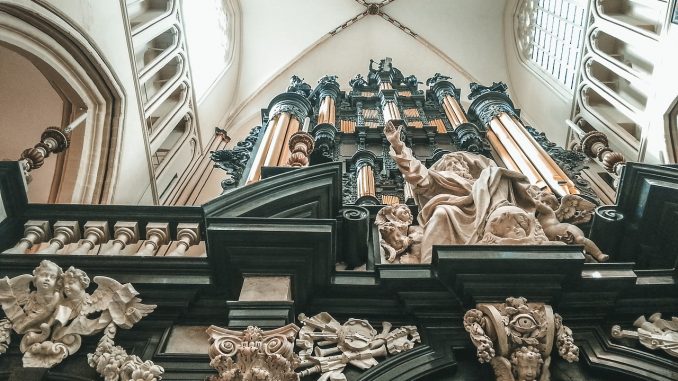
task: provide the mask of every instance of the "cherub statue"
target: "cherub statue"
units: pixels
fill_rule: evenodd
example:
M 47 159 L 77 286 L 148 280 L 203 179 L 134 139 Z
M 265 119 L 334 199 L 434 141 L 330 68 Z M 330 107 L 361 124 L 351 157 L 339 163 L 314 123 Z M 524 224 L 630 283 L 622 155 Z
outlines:
M 549 189 L 541 189 L 535 185 L 531 185 L 528 189 L 528 193 L 538 202 L 542 202 L 546 204 L 554 210 L 559 221 L 576 225 L 588 222 L 592 219 L 593 214 L 596 204 L 578 195 L 564 195 L 560 201 Z
M 538 350 L 531 346 L 522 347 L 512 353 L 510 361 L 511 365 L 513 378 L 509 381 L 536 381 L 538 376 L 540 381 L 548 379 L 550 360 L 550 358 L 545 362 Z
M 32 275 L 27 274 L 12 278 L 5 277 L 0 280 L 0 303 L 8 318 L 12 323 L 12 327 L 17 333 L 22 334 L 29 332 L 39 332 L 43 329 L 42 325 L 50 322 L 52 315 L 61 299 L 62 277 L 63 271 L 59 266 L 50 261 L 44 260 L 33 270 Z M 35 288 L 35 292 L 30 289 L 31 284 Z
M 378 227 L 381 236 L 380 243 L 386 254 L 387 261 L 392 263 L 398 260 L 399 263 L 420 263 L 421 249 L 421 241 L 423 233 L 421 227 L 411 225 L 413 221 L 413 217 L 408 206 L 403 204 L 392 206 L 386 206 L 379 211 L 375 220 L 375 223 Z
M 569 223 L 560 222 L 554 210 L 545 203 L 541 202 L 537 202 L 537 212 L 536 216 L 549 240 L 556 241 L 561 241 L 570 244 L 582 244 L 586 253 L 599 262 L 604 262 L 608 260 L 609 256 L 603 253 L 594 242 L 585 237 L 584 232 L 576 226 Z
M 503 204 L 499 204 L 488 216 L 483 237 L 478 243 L 483 244 L 533 245 L 548 244 L 552 244 L 543 231 L 541 226 L 533 214 L 508 203 Z
M 99 286 L 91 296 L 86 291 L 91 281 L 84 271 L 71 267 L 65 273 L 57 264 L 43 259 L 32 275 L 27 274 L 10 279 L 6 277 L 0 280 L 0 303 L 15 332 L 24 335 L 19 346 L 24 355 L 24 366 L 37 367 L 52 367 L 79 349 L 81 342 L 81 335 L 90 335 L 100 332 L 111 324 L 124 328 L 130 328 L 143 317 L 155 309 L 155 305 L 142 304 L 131 284 L 123 285 L 112 279 L 105 277 L 95 277 L 94 280 Z M 31 292 L 30 283 L 37 289 Z

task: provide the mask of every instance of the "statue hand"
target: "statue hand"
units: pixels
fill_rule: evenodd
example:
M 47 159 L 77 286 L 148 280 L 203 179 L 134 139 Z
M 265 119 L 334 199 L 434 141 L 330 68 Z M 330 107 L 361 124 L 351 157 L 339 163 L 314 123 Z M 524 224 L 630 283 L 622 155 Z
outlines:
M 397 127 L 391 122 L 388 122 L 384 128 L 384 133 L 386 138 L 389 142 L 393 148 L 396 154 L 400 154 L 404 145 L 400 138 L 402 128 L 402 124 Z

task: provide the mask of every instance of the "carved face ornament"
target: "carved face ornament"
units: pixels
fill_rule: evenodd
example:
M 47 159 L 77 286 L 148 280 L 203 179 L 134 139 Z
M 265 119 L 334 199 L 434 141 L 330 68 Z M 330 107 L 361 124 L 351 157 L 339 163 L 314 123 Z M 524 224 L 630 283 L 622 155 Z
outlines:
M 52 270 L 48 268 L 42 268 L 35 274 L 35 285 L 38 290 L 46 291 L 50 291 L 54 289 L 56 285 L 58 279 L 58 275 L 57 271 Z

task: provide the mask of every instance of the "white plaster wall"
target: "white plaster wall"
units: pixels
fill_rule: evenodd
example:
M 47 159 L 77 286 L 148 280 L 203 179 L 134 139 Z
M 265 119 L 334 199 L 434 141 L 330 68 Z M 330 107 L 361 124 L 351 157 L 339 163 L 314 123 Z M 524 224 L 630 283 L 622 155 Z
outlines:
M 63 101 L 40 71 L 27 59 L 18 53 L 0 45 L 0 137 L 0 160 L 18 160 L 23 150 L 34 146 L 39 140 L 44 129 L 50 126 L 61 126 Z M 28 196 L 30 202 L 41 203 L 47 202 L 55 169 L 56 154 L 47 158 L 42 167 L 31 172 L 31 181 L 28 185 Z
M 641 146 L 640 161 L 648 163 L 662 163 L 677 162 L 667 151 L 671 143 L 668 133 L 668 124 L 667 115 L 672 107 L 678 107 L 675 105 L 678 98 L 678 25 L 670 22 L 671 13 L 670 1 L 667 8 L 664 32 L 659 41 L 657 59 L 649 88 L 653 89 L 654 93 L 648 94 L 648 103 L 646 109 L 646 114 L 649 122 L 647 127 L 645 148 Z M 673 143 L 678 145 L 678 141 Z
M 312 87 L 316 86 L 318 79 L 327 74 L 337 75 L 342 90 L 350 90 L 348 83 L 351 78 L 359 73 L 366 77 L 368 72 L 369 60 L 383 58 L 388 56 L 393 59 L 393 65 L 402 71 L 405 76 L 413 74 L 422 82 L 437 72 L 452 76 L 454 83 L 461 88 L 463 99 L 469 93 L 468 85 L 471 80 L 463 75 L 426 47 L 407 35 L 400 39 L 382 40 L 381 36 L 390 33 L 404 33 L 380 17 L 366 17 L 332 38 L 326 40 L 305 55 L 298 61 L 274 79 L 261 91 L 236 115 L 229 128 L 229 134 L 237 135 L 242 134 L 242 130 L 248 131 L 253 127 L 252 120 L 256 120 L 262 108 L 266 108 L 273 97 L 286 90 L 291 76 L 296 74 L 305 79 Z M 421 90 L 426 85 L 420 85 Z
M 504 37 L 507 67 L 510 80 L 509 88 L 515 107 L 522 109 L 521 116 L 525 122 L 545 133 L 550 140 L 561 146 L 565 146 L 567 134 L 567 127 L 564 120 L 569 118 L 572 106 L 573 96 L 565 97 L 523 63 L 519 55 L 514 35 L 514 15 L 519 0 L 507 0 L 504 12 Z
M 243 57 L 240 67 L 240 82 L 238 92 L 240 100 L 244 99 L 261 86 L 265 84 L 266 80 L 315 42 L 350 18 L 365 10 L 363 6 L 354 1 L 342 0 L 291 0 L 281 1 L 259 0 L 244 0 L 240 2 L 242 9 L 242 35 Z M 355 43 L 360 50 L 360 38 Z M 344 53 L 352 54 L 350 50 Z
M 118 80 L 126 97 L 122 117 L 124 125 L 118 167 L 119 175 L 114 190 L 113 204 L 135 204 L 142 201 L 142 196 L 150 184 L 148 161 L 143 138 L 142 121 L 137 103 L 131 60 L 125 32 L 123 16 L 120 2 L 116 0 L 101 1 L 79 0 L 10 0 L 6 2 L 16 4 L 34 11 L 67 29 L 70 22 L 78 29 L 82 30 L 91 43 L 99 50 L 103 59 L 108 63 Z
M 189 0 L 183 0 L 184 25 L 187 38 L 188 51 L 195 88 L 197 103 L 196 111 L 198 116 L 200 137 L 205 149 L 209 146 L 215 127 L 224 128 L 225 118 L 237 97 L 238 71 L 241 55 L 241 12 L 239 0 L 223 0 L 224 6 L 231 9 L 228 20 L 230 31 L 229 49 L 232 51 L 230 59 L 224 62 L 223 52 L 216 52 L 214 59 L 223 63 L 222 71 L 212 78 L 207 78 L 197 87 L 196 76 L 201 75 L 202 62 L 198 54 L 194 54 L 196 44 L 200 44 L 202 39 L 210 38 L 207 36 L 203 36 L 200 29 L 195 28 L 195 24 L 200 22 L 201 13 L 195 11 L 195 5 Z

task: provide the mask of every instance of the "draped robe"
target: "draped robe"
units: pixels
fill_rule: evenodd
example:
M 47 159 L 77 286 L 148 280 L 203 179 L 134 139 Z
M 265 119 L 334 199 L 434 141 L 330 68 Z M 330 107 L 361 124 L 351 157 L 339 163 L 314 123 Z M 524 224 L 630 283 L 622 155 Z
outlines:
M 411 185 L 420 211 L 417 217 L 419 225 L 423 227 L 423 234 L 421 263 L 430 263 L 432 259 L 432 245 L 471 244 L 477 243 L 482 237 L 486 218 L 492 209 L 500 203 L 507 201 L 531 213 L 535 210 L 535 202 L 526 191 L 530 183 L 524 175 L 498 166 L 492 160 L 482 156 L 465 152 L 456 152 L 445 155 L 429 169 L 414 157 L 410 148 L 404 147 L 399 155 L 391 148 L 390 155 L 394 159 L 405 179 Z M 468 165 L 472 180 L 457 173 L 449 164 L 450 157 L 455 157 Z

